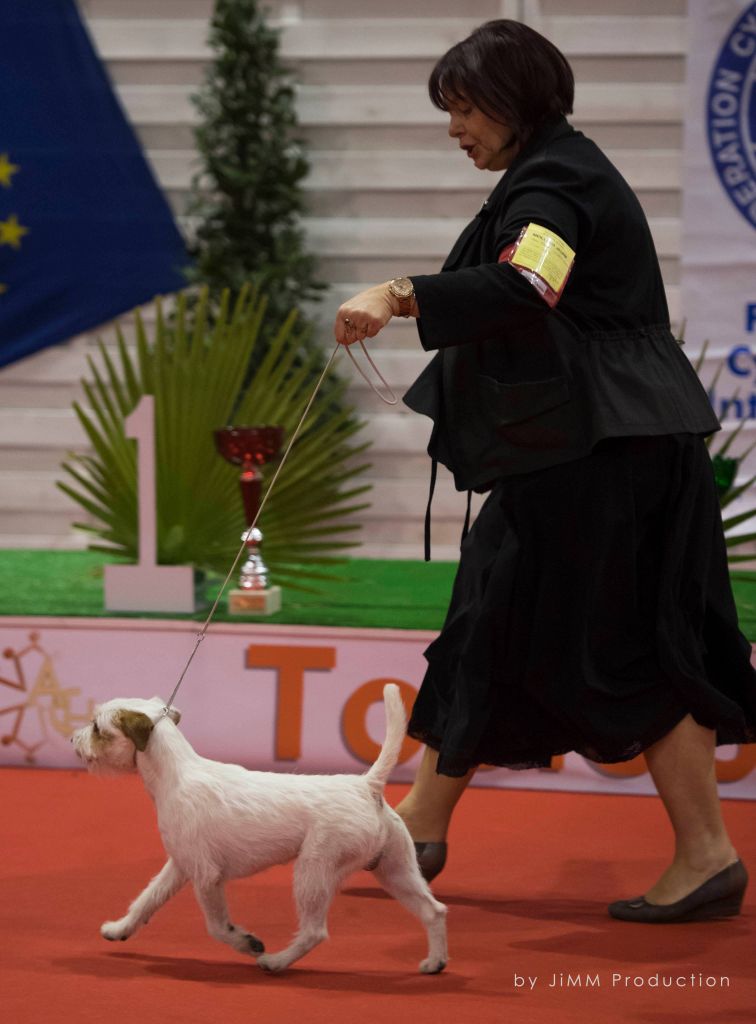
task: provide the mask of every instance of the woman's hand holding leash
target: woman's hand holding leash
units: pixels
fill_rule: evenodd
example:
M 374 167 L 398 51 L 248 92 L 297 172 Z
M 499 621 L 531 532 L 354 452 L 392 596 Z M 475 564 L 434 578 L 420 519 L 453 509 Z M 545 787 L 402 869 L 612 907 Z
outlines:
M 395 315 L 392 303 L 392 297 L 386 284 L 372 287 L 358 294 L 343 304 L 338 310 L 334 328 L 335 337 L 338 343 L 348 346 L 367 337 L 375 337 Z
M 339 308 L 334 327 L 335 338 L 339 344 L 348 346 L 367 337 L 375 337 L 394 316 L 420 316 L 411 282 L 406 278 L 401 278 L 369 288 L 350 299 Z
M 365 290 L 343 304 L 338 310 L 334 327 L 334 332 L 337 344 L 344 347 L 356 370 L 366 381 L 381 400 L 390 405 L 396 404 L 398 399 L 371 358 L 364 344 L 365 338 L 376 336 L 395 315 L 408 315 L 403 311 L 401 302 L 392 292 L 389 286 L 394 282 L 389 282 Z M 385 394 L 378 390 L 362 369 L 355 359 L 350 348 L 355 342 L 359 343 L 368 362 L 385 388 Z

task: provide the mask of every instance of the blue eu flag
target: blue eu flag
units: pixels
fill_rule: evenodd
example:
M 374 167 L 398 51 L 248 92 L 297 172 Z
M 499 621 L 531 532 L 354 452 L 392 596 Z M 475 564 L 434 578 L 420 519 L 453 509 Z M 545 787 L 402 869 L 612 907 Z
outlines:
M 0 37 L 3 43 L 0 65 L 0 366 L 94 327 L 161 293 L 176 291 L 187 284 L 181 270 L 189 260 L 169 208 L 156 183 L 78 15 L 74 0 L 1 0 L 0 5 Z

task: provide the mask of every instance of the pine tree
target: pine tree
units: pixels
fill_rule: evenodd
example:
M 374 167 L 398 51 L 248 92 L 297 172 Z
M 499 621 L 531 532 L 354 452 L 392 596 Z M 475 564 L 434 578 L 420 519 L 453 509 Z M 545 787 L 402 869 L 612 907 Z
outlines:
M 206 73 L 204 84 L 193 100 L 203 118 L 195 136 L 203 168 L 194 178 L 188 212 L 194 223 L 192 250 L 195 263 L 188 273 L 191 281 L 207 284 L 213 296 L 228 286 L 234 297 L 246 282 L 254 281 L 268 297 L 267 331 L 274 332 L 293 308 L 300 310 L 298 338 L 308 350 L 312 345 L 312 326 L 301 312 L 303 303 L 318 298 L 324 286 L 316 278 L 316 260 L 307 250 L 300 218 L 305 208 L 301 184 L 310 169 L 298 131 L 292 75 L 280 61 L 278 32 L 268 26 L 256 0 L 217 0 L 208 38 L 214 57 Z

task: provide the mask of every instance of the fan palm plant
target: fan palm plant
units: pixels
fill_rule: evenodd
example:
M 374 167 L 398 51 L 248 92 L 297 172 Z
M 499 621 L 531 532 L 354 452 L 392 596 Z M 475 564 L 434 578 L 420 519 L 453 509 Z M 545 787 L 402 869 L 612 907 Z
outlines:
M 756 445 L 755 440 L 738 454 L 734 454 L 734 445 L 749 420 L 742 418 L 734 430 L 726 436 L 721 444 L 715 446 L 716 435 L 710 436 L 707 441 L 712 461 L 720 506 L 723 511 L 751 488 L 756 481 L 756 474 L 741 482 L 737 483 L 737 472 Z M 756 542 L 756 532 L 733 533 L 736 528 L 756 517 L 756 506 L 734 515 L 723 515 L 723 524 L 730 565 L 754 561 L 754 553 L 739 553 L 736 549 Z M 699 374 L 704 363 L 709 343 L 707 339 L 693 365 Z M 718 381 L 724 364 L 720 364 L 708 388 L 713 389 Z
M 75 412 L 90 441 L 93 453 L 70 455 L 61 466 L 67 477 L 57 486 L 87 511 L 94 522 L 75 524 L 95 536 L 89 548 L 132 560 L 138 556 L 136 445 L 126 437 L 124 422 L 144 393 L 155 396 L 158 562 L 162 564 L 190 564 L 210 571 L 227 572 L 238 550 L 245 525 L 238 483 L 238 470 L 215 453 L 213 430 L 226 425 L 233 411 L 236 425 L 280 425 L 289 437 L 300 418 L 312 390 L 313 363 L 320 353 L 303 353 L 295 327 L 296 313 L 292 313 L 275 333 L 254 377 L 242 384 L 265 317 L 265 298 L 245 287 L 231 307 L 227 292 L 208 329 L 209 298 L 206 288 L 189 303 L 181 293 L 169 328 L 158 300 L 153 341 L 149 341 L 144 320 L 136 313 L 136 350 L 128 348 L 119 327 L 114 354 L 99 342 L 99 360 L 89 359 L 91 380 L 82 382 L 87 408 L 74 402 Z M 335 404 L 333 388 L 326 398 L 316 400 L 261 516 L 266 562 L 275 581 L 289 585 L 330 576 L 327 565 L 343 560 L 345 550 L 355 546 L 353 514 L 368 506 L 357 501 L 370 487 L 354 481 L 368 466 L 357 459 L 367 446 L 353 440 L 363 426 L 350 407 Z

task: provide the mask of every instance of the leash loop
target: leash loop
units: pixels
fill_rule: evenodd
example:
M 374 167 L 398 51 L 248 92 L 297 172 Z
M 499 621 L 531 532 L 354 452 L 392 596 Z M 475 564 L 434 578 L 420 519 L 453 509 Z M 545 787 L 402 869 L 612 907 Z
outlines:
M 349 357 L 358 372 L 368 384 L 374 392 L 384 403 L 392 406 L 398 404 L 398 398 L 389 385 L 372 359 L 362 339 L 357 340 L 368 362 L 388 393 L 388 397 L 381 393 L 375 385 L 369 378 L 355 358 L 351 350 L 352 346 L 348 345 L 344 346 Z

